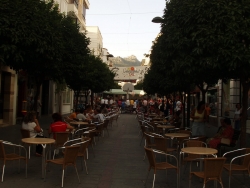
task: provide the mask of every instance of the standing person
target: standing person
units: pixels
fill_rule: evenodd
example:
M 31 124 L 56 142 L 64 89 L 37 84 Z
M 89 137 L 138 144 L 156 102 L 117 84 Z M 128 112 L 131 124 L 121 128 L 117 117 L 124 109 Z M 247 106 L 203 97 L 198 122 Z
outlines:
M 126 105 L 125 100 L 122 100 L 121 107 L 121 113 L 125 112 L 125 109 Z
M 205 107 L 206 113 L 208 117 L 207 119 L 209 123 L 209 116 L 211 112 L 211 107 L 210 109 L 209 103 L 206 103 Z M 208 127 L 210 127 L 210 124 L 208 124 Z
M 109 102 L 110 106 L 112 106 L 114 102 L 113 98 L 110 98 Z
M 37 118 L 39 118 L 41 114 L 39 113 L 41 113 L 41 109 L 42 105 L 40 99 L 40 98 L 38 95 L 37 102 Z
M 205 109 L 205 103 L 204 101 L 200 101 L 196 109 L 193 110 L 191 114 L 191 117 L 194 121 L 192 127 L 192 135 L 194 136 L 198 136 L 205 135 L 205 123 L 207 120 L 207 115 Z
M 147 113 L 147 109 L 148 101 L 146 99 L 145 97 L 142 103 L 143 103 L 144 111 L 144 113 Z
M 133 104 L 133 113 L 136 113 L 137 103 L 136 101 L 138 100 L 136 98 Z
M 31 138 L 35 138 L 44 137 L 37 133 L 42 133 L 42 130 L 36 117 L 36 112 L 28 112 L 24 118 L 22 125 L 22 129 L 24 129 L 30 131 L 30 136 Z M 40 145 L 36 145 L 36 155 L 40 156 L 42 155 L 42 151 L 43 151 L 42 145 L 38 144 Z
M 240 126 L 241 116 L 242 111 L 240 103 L 237 103 L 236 105 L 236 109 L 234 115 L 234 120 L 233 118 L 234 124 L 234 129 L 239 130 L 240 130 Z

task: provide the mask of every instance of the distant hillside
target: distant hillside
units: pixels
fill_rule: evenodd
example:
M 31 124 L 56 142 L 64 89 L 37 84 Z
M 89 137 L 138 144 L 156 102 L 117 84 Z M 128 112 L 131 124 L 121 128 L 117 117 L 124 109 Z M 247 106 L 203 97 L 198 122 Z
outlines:
M 115 57 L 109 58 L 109 60 L 111 63 L 113 67 L 121 67 L 136 66 L 140 66 L 141 64 L 141 62 L 135 57 L 137 56 L 132 55 L 131 56 L 122 58 L 123 57 L 117 56 L 119 57 Z

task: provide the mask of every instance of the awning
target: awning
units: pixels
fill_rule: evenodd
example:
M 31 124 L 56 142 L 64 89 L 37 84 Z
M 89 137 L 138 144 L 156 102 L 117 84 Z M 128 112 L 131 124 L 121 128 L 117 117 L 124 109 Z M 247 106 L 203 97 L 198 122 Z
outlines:
M 112 89 L 109 91 L 104 91 L 103 93 L 107 94 L 120 95 L 125 95 L 128 93 L 126 92 L 125 92 L 121 89 Z M 138 95 L 140 95 L 140 92 L 144 90 L 133 90 L 133 92 L 131 93 L 129 91 L 129 94 L 132 94 L 132 93 Z

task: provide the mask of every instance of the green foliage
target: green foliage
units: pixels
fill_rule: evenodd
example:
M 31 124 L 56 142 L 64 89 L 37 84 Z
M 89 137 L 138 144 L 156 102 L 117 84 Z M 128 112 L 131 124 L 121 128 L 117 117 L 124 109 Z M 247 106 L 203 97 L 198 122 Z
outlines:
M 139 90 L 143 90 L 143 81 L 141 81 L 137 83 L 134 87 L 134 89 Z
M 160 79 L 157 86 L 159 91 L 166 91 L 167 88 L 171 90 L 182 89 L 193 83 L 202 89 L 205 82 L 208 86 L 215 85 L 218 79 L 222 79 L 237 78 L 241 80 L 243 91 L 243 114 L 242 123 L 243 137 L 242 145 L 245 145 L 245 130 L 247 99 L 246 95 L 250 85 L 249 81 L 250 69 L 250 34 L 249 30 L 250 26 L 250 1 L 244 0 L 240 1 L 236 0 L 228 1 L 224 0 L 220 1 L 214 0 L 205 1 L 195 0 L 188 0 L 184 1 L 178 0 L 167 1 L 163 16 L 164 20 L 162 24 L 161 34 L 153 46 L 151 57 L 152 67 L 148 74 L 152 74 L 147 81 L 147 74 L 145 83 L 158 81 L 155 77 L 158 73 Z M 162 87 L 165 81 L 166 88 Z M 151 83 L 150 87 L 153 87 L 153 83 Z

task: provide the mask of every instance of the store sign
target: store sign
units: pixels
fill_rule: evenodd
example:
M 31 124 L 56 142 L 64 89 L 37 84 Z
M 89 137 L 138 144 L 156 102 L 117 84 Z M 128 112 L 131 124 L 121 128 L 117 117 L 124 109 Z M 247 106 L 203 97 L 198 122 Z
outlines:
M 149 66 L 134 66 L 130 67 L 110 67 L 110 70 L 116 74 L 114 79 L 117 80 L 141 80 L 143 79 L 145 74 L 148 72 L 149 68 Z

